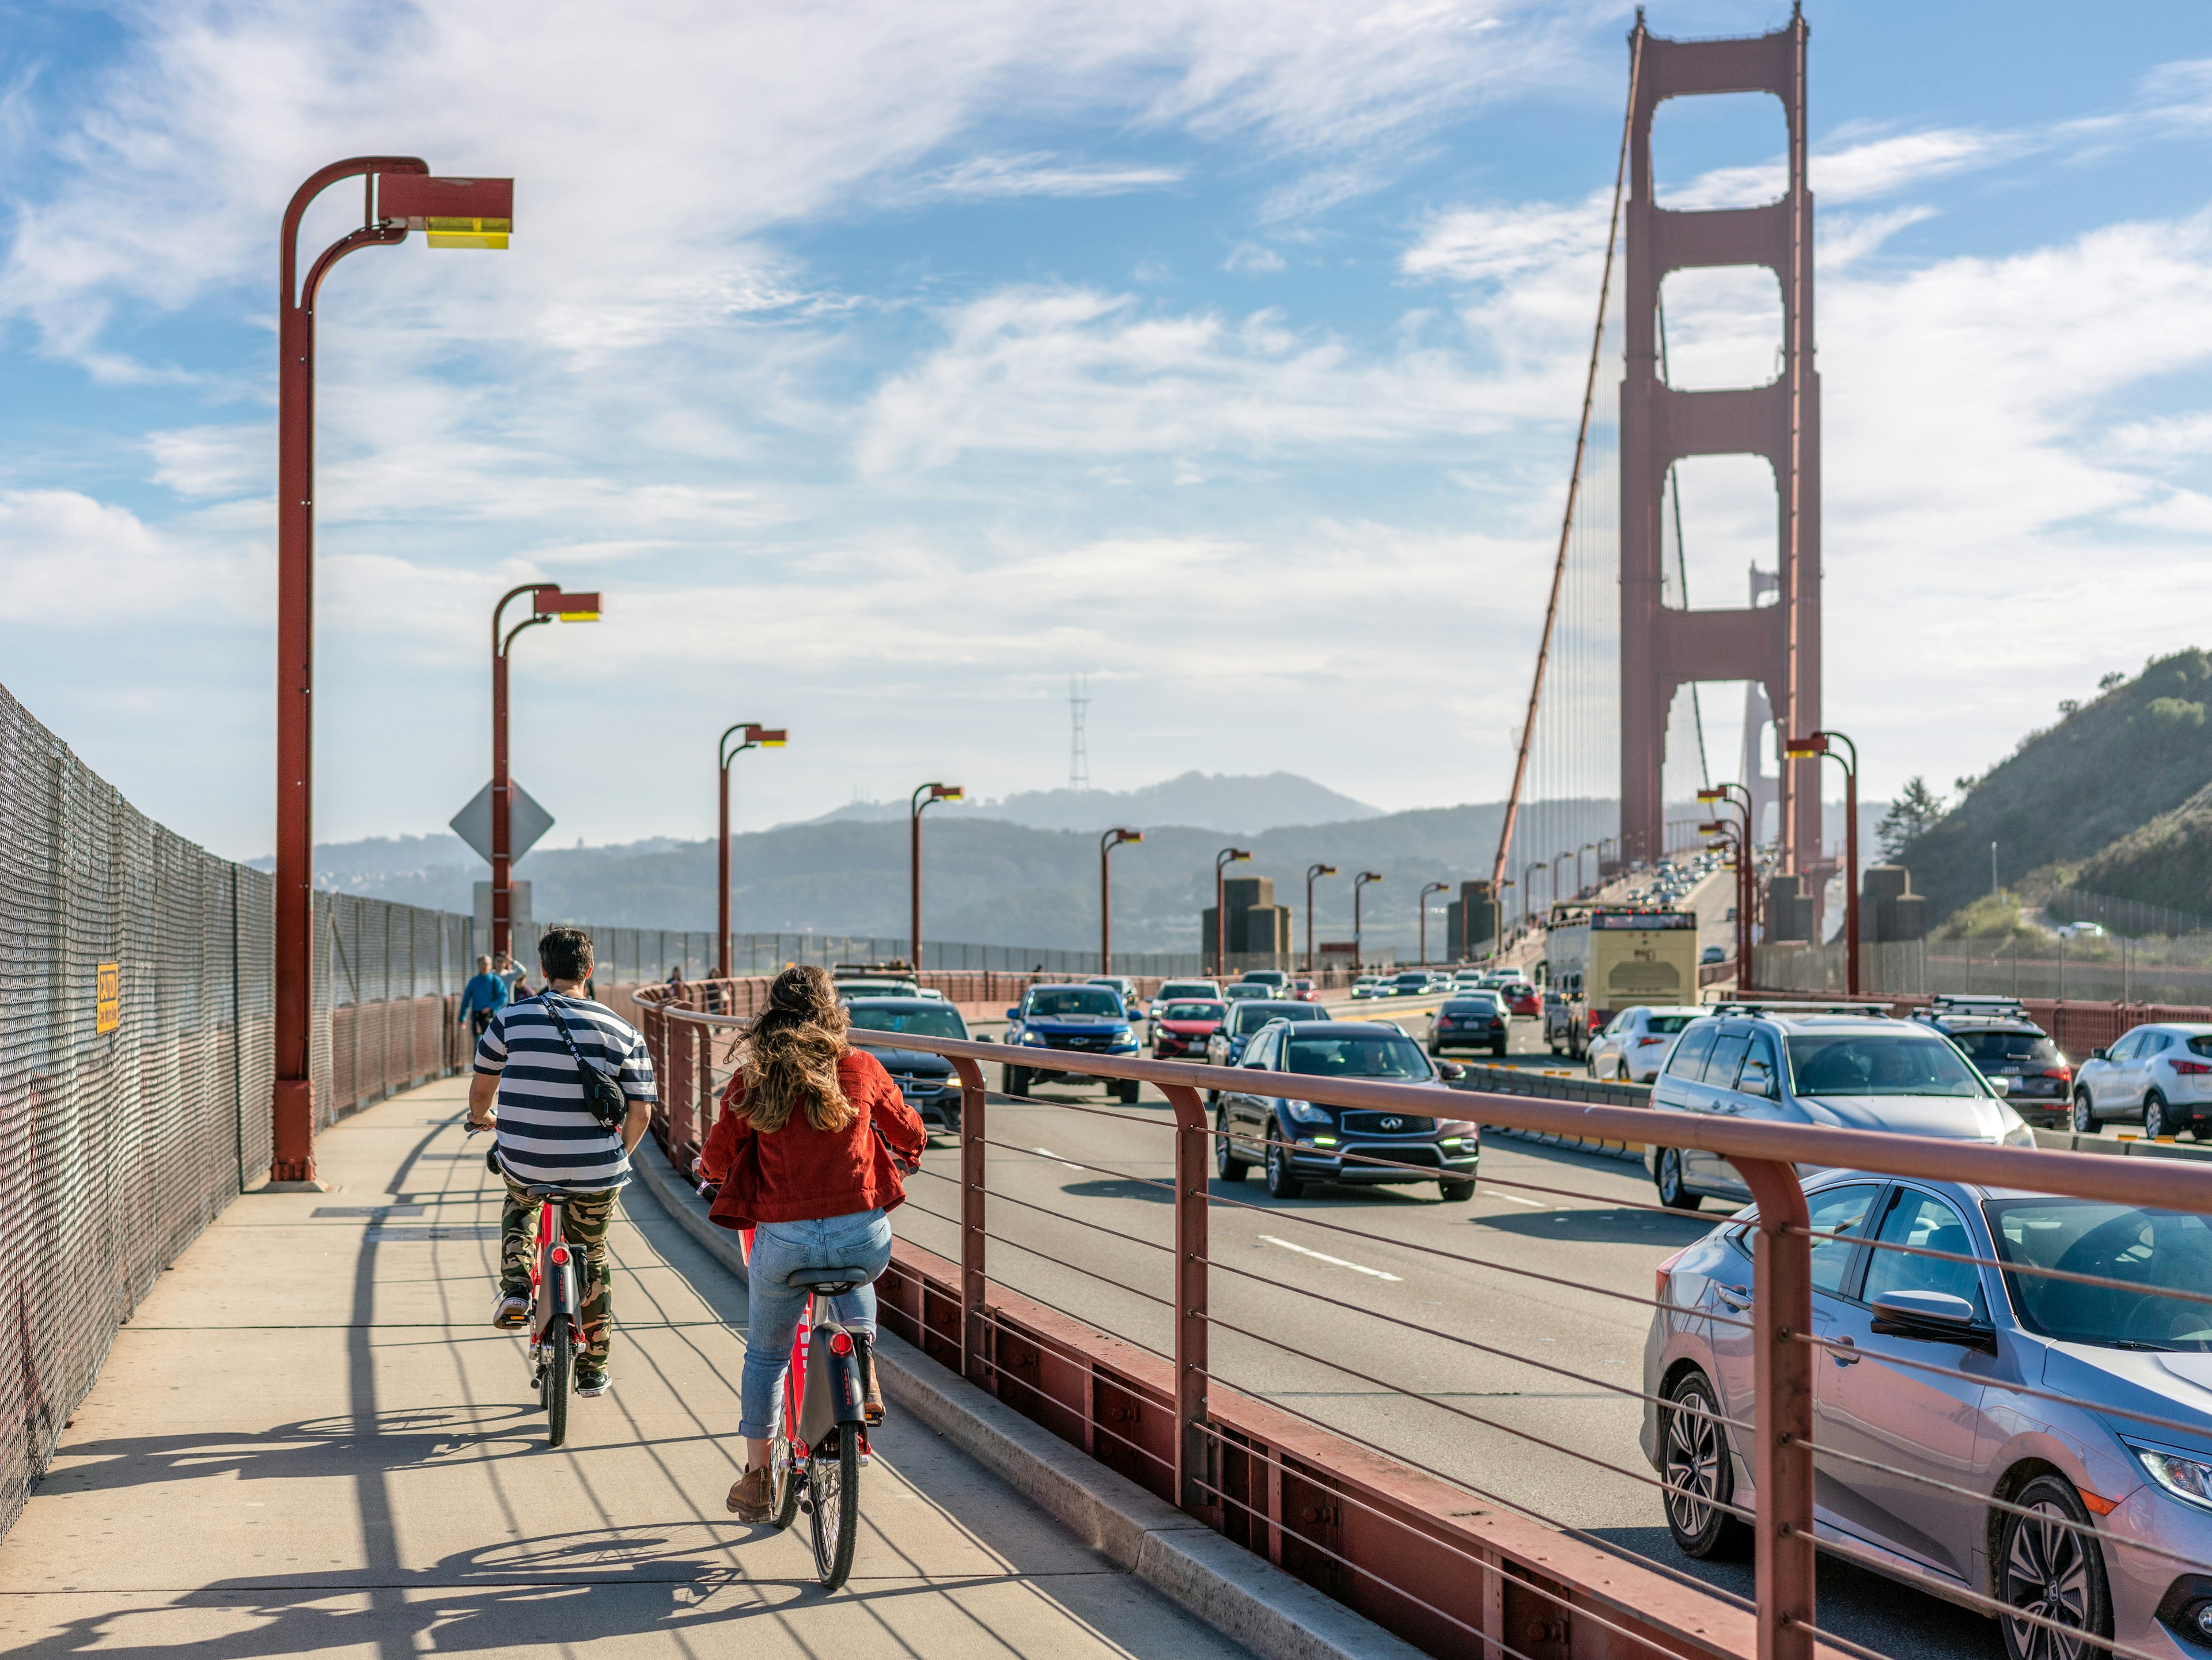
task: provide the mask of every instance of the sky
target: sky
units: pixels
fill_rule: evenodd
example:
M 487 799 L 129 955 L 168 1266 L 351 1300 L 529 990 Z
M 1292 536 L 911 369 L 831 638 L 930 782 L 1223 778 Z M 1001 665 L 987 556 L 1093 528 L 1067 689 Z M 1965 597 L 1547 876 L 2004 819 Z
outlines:
M 1565 489 L 1626 91 L 1627 6 L 1496 0 L 1181 0 L 602 5 L 0 3 L 0 683 L 153 817 L 232 857 L 272 846 L 276 236 L 285 201 L 311 170 L 349 154 L 419 154 L 435 172 L 516 177 L 516 232 L 507 252 L 369 249 L 335 271 L 319 312 L 318 839 L 436 830 L 489 775 L 488 618 L 501 592 L 533 579 L 605 591 L 605 621 L 532 630 L 515 655 L 515 775 L 556 816 L 555 844 L 710 833 L 714 736 L 739 719 L 789 727 L 790 746 L 739 761 L 736 820 L 752 829 L 943 779 L 984 798 L 1067 781 L 1069 675 L 1088 674 L 1091 780 L 1128 788 L 1188 770 L 1301 773 L 1386 810 L 1504 797 Z M 1966 8 L 1860 0 L 1808 6 L 1825 510 L 1826 718 L 1858 739 L 1868 795 L 1980 772 L 2107 672 L 2196 643 L 2212 592 L 2212 14 L 2191 4 Z M 1772 100 L 1672 102 L 1654 137 L 1662 202 L 1721 206 L 1774 195 L 1784 131 Z M 1771 375 L 1779 307 L 1770 279 L 1728 272 L 1671 279 L 1665 297 L 1678 383 L 1737 385 Z M 1771 541 L 1771 483 L 1729 459 L 1688 464 L 1681 479 L 1691 599 L 1731 602 Z M 1655 5 L 1654 31 L 1688 38 L 1779 27 L 1784 4 Z M 360 191 L 340 185 L 307 215 L 311 253 L 359 221 Z

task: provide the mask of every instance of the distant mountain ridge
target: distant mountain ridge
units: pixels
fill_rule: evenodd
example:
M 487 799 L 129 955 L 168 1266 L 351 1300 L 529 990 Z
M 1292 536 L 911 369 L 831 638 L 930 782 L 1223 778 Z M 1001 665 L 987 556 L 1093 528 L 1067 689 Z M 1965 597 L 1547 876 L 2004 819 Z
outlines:
M 1364 820 L 1385 816 L 1382 811 L 1296 774 L 1280 771 L 1253 776 L 1191 771 L 1159 783 L 1127 791 L 1062 789 L 1024 792 L 969 805 L 969 813 L 1040 830 L 1099 831 L 1114 827 L 1184 826 L 1247 835 L 1291 825 Z M 907 802 L 853 803 L 804 823 L 878 822 L 906 818 Z

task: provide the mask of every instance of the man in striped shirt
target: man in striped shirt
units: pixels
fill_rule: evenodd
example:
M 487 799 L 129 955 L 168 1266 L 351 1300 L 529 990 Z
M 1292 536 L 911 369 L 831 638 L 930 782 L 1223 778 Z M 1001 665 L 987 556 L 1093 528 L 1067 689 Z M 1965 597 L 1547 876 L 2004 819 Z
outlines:
M 538 956 L 548 988 L 538 996 L 509 1002 L 498 1011 L 477 1043 L 470 1095 L 470 1122 L 477 1128 L 497 1128 L 496 1155 L 507 1188 L 503 1208 L 500 1293 L 492 1323 L 518 1329 L 526 1320 L 538 1201 L 528 1194 L 532 1186 L 557 1186 L 568 1195 L 563 1230 L 566 1239 L 584 1248 L 589 1266 L 580 1310 L 585 1347 L 575 1370 L 575 1394 L 597 1396 L 608 1388 L 611 1310 L 606 1234 L 617 1193 L 630 1178 L 629 1158 L 648 1128 L 657 1088 L 643 1037 L 609 1009 L 584 997 L 593 967 L 592 941 L 580 929 L 559 926 L 542 936 Z M 603 1126 L 588 1104 L 577 1053 L 616 1079 L 629 1105 L 625 1121 L 617 1128 Z M 556 1010 L 575 1053 L 554 1018 Z

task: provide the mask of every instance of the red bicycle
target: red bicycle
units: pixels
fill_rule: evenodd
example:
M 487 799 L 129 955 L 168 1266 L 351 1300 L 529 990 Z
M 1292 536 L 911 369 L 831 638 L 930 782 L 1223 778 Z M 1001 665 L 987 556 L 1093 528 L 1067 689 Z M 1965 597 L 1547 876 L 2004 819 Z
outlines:
M 556 1448 L 564 1444 L 574 1356 L 582 1339 L 577 1253 L 566 1241 L 562 1228 L 567 1196 L 560 1189 L 534 1185 L 527 1192 L 541 1201 L 531 1268 L 528 1359 L 532 1381 L 548 1420 L 548 1446 Z

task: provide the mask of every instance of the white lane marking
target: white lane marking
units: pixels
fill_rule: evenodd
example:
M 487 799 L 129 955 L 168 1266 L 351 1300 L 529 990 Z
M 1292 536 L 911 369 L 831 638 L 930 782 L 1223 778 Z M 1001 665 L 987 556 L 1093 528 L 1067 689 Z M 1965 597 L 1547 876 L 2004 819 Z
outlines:
M 1545 1203 L 1494 1189 L 1485 1189 L 1480 1190 L 1486 1196 L 1499 1198 L 1535 1208 L 1550 1208 Z
M 1332 1265 L 1344 1268 L 1387 1281 L 1402 1282 L 1401 1277 L 1332 1256 L 1328 1255 L 1273 1236 L 1261 1235 L 1257 1237 L 1261 1241 L 1278 1246 Z
M 1034 1152 L 1072 1170 L 1083 1170 L 1083 1166 L 1066 1161 L 1048 1149 L 1040 1147 L 1031 1149 Z

